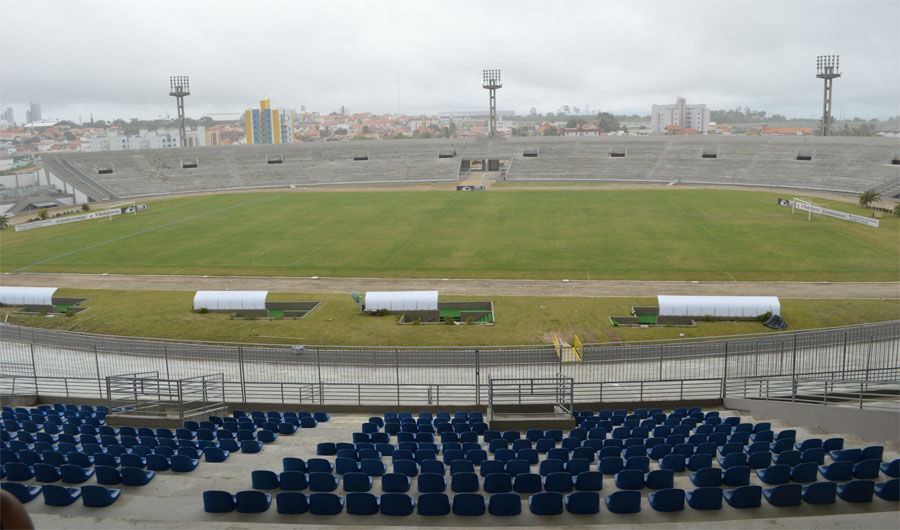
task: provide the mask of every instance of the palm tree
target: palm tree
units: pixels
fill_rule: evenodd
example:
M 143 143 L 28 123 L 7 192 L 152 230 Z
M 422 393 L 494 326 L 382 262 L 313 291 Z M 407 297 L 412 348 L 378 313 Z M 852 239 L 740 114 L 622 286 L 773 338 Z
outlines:
M 8 224 L 9 219 L 7 215 L 0 215 L 0 230 L 2 230 L 8 227 L 9 223 Z
M 873 202 L 879 198 L 881 194 L 873 188 L 863 192 L 859 197 L 859 204 L 864 207 L 869 207 L 871 204 Z

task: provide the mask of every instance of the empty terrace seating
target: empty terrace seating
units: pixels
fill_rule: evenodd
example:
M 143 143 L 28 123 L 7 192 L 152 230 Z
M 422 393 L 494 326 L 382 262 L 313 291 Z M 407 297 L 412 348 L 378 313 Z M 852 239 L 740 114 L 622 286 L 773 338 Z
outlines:
M 249 413 L 238 411 L 227 417 L 210 416 L 206 422 L 187 421 L 177 429 L 106 425 L 107 407 L 56 403 L 31 408 L 3 406 L 2 411 L 2 446 L 0 452 L 4 488 L 26 503 L 42 492 L 46 505 L 67 506 L 81 498 L 85 507 L 106 507 L 115 503 L 122 490 L 103 487 L 115 485 L 142 487 L 148 485 L 161 473 L 169 475 L 191 473 L 197 468 L 204 453 L 206 462 L 224 462 L 232 452 L 241 450 L 237 440 L 259 444 L 276 442 L 278 434 L 300 432 L 297 428 L 307 417 L 311 427 L 330 418 L 325 412 L 303 412 L 253 411 Z M 235 506 L 242 512 L 264 511 L 269 507 L 254 493 L 235 497 Z M 308 487 L 303 472 L 299 477 L 286 477 L 281 487 L 303 489 Z M 278 488 L 279 479 L 261 475 L 253 487 Z M 211 494 L 211 503 L 222 509 L 222 495 Z
M 574 414 L 577 427 L 567 430 L 500 431 L 489 429 L 481 412 L 393 413 L 371 417 L 341 439 L 317 443 L 315 457 L 284 456 L 281 469 L 248 471 L 245 485 L 275 497 L 279 513 L 382 515 L 394 518 L 428 517 L 514 517 L 524 515 L 548 518 L 564 514 L 630 514 L 646 509 L 659 512 L 692 511 L 714 517 L 720 510 L 746 510 L 762 505 L 787 510 L 802 504 L 886 502 L 897 497 L 897 479 L 889 478 L 876 463 L 882 463 L 883 447 L 845 447 L 844 439 L 829 438 L 835 454 L 808 453 L 823 449 L 824 440 L 798 436 L 798 429 L 776 428 L 769 422 L 754 422 L 728 413 L 685 408 L 665 412 L 659 409 L 579 411 Z M 816 458 L 821 457 L 826 465 L 855 466 L 866 461 L 865 474 L 878 469 L 877 480 L 850 477 L 836 482 L 821 474 Z M 209 496 L 219 501 L 206 503 L 207 512 L 236 509 L 229 492 L 208 491 Z M 757 453 L 770 457 L 754 470 L 748 464 Z M 816 457 L 802 462 L 804 454 Z M 540 443 L 545 446 L 541 452 L 534 448 Z

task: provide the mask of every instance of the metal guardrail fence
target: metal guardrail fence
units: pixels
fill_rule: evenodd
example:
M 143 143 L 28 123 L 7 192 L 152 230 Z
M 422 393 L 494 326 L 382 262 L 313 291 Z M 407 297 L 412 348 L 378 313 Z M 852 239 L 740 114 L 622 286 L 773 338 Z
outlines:
M 544 403 L 550 402 L 565 412 L 571 413 L 574 409 L 574 378 L 562 376 L 560 373 L 557 377 L 539 378 L 488 378 L 488 405 L 493 420 L 494 405 L 513 404 Z
M 0 324 L 0 393 L 57 395 L 105 398 L 103 384 L 107 376 L 156 370 L 164 380 L 182 379 L 207 374 L 212 363 L 222 375 L 225 401 L 326 404 L 486 404 L 488 378 L 572 377 L 576 402 L 722 398 L 732 391 L 731 380 L 768 378 L 869 380 L 900 378 L 900 320 L 886 322 L 815 330 L 732 337 L 611 344 L 585 344 L 581 363 L 562 363 L 552 345 L 418 348 L 394 347 L 305 346 L 301 349 L 285 345 L 233 344 L 113 337 Z
M 789 401 L 793 403 L 808 403 L 831 406 L 851 407 L 861 409 L 878 409 L 900 411 L 900 378 L 863 380 L 833 379 L 760 379 L 726 380 L 729 396 L 736 397 L 781 401 Z

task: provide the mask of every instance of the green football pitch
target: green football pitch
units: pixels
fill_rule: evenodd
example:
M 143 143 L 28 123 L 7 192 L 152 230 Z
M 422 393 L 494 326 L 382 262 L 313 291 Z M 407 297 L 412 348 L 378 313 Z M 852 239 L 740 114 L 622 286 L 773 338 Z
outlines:
M 200 196 L 149 201 L 147 212 L 19 232 L 5 230 L 0 237 L 0 269 L 4 272 L 47 272 L 378 277 L 695 280 L 892 281 L 900 280 L 900 219 L 885 216 L 879 229 L 815 215 L 812 219 L 777 205 L 773 193 L 715 190 L 600 190 L 583 190 L 454 192 L 430 191 L 244 193 Z M 866 215 L 870 212 L 852 204 L 831 202 L 832 208 Z

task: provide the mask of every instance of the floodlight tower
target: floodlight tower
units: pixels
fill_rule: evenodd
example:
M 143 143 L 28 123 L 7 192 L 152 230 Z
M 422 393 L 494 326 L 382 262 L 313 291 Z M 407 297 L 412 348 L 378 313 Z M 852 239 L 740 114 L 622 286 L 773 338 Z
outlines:
M 184 108 L 184 97 L 190 95 L 189 80 L 189 76 L 170 76 L 170 90 L 169 95 L 176 98 L 178 115 L 180 126 L 180 141 L 181 147 L 186 147 L 186 134 Z
M 833 79 L 842 76 L 839 72 L 839 55 L 824 55 L 817 57 L 817 78 L 824 79 L 824 90 L 823 119 L 822 132 L 823 136 L 828 136 L 830 127 L 832 99 L 832 83 Z
M 483 72 L 483 88 L 489 90 L 490 117 L 489 120 L 489 136 L 494 137 L 496 133 L 497 112 L 496 107 L 496 89 L 502 88 L 501 73 L 499 69 L 485 69 Z

